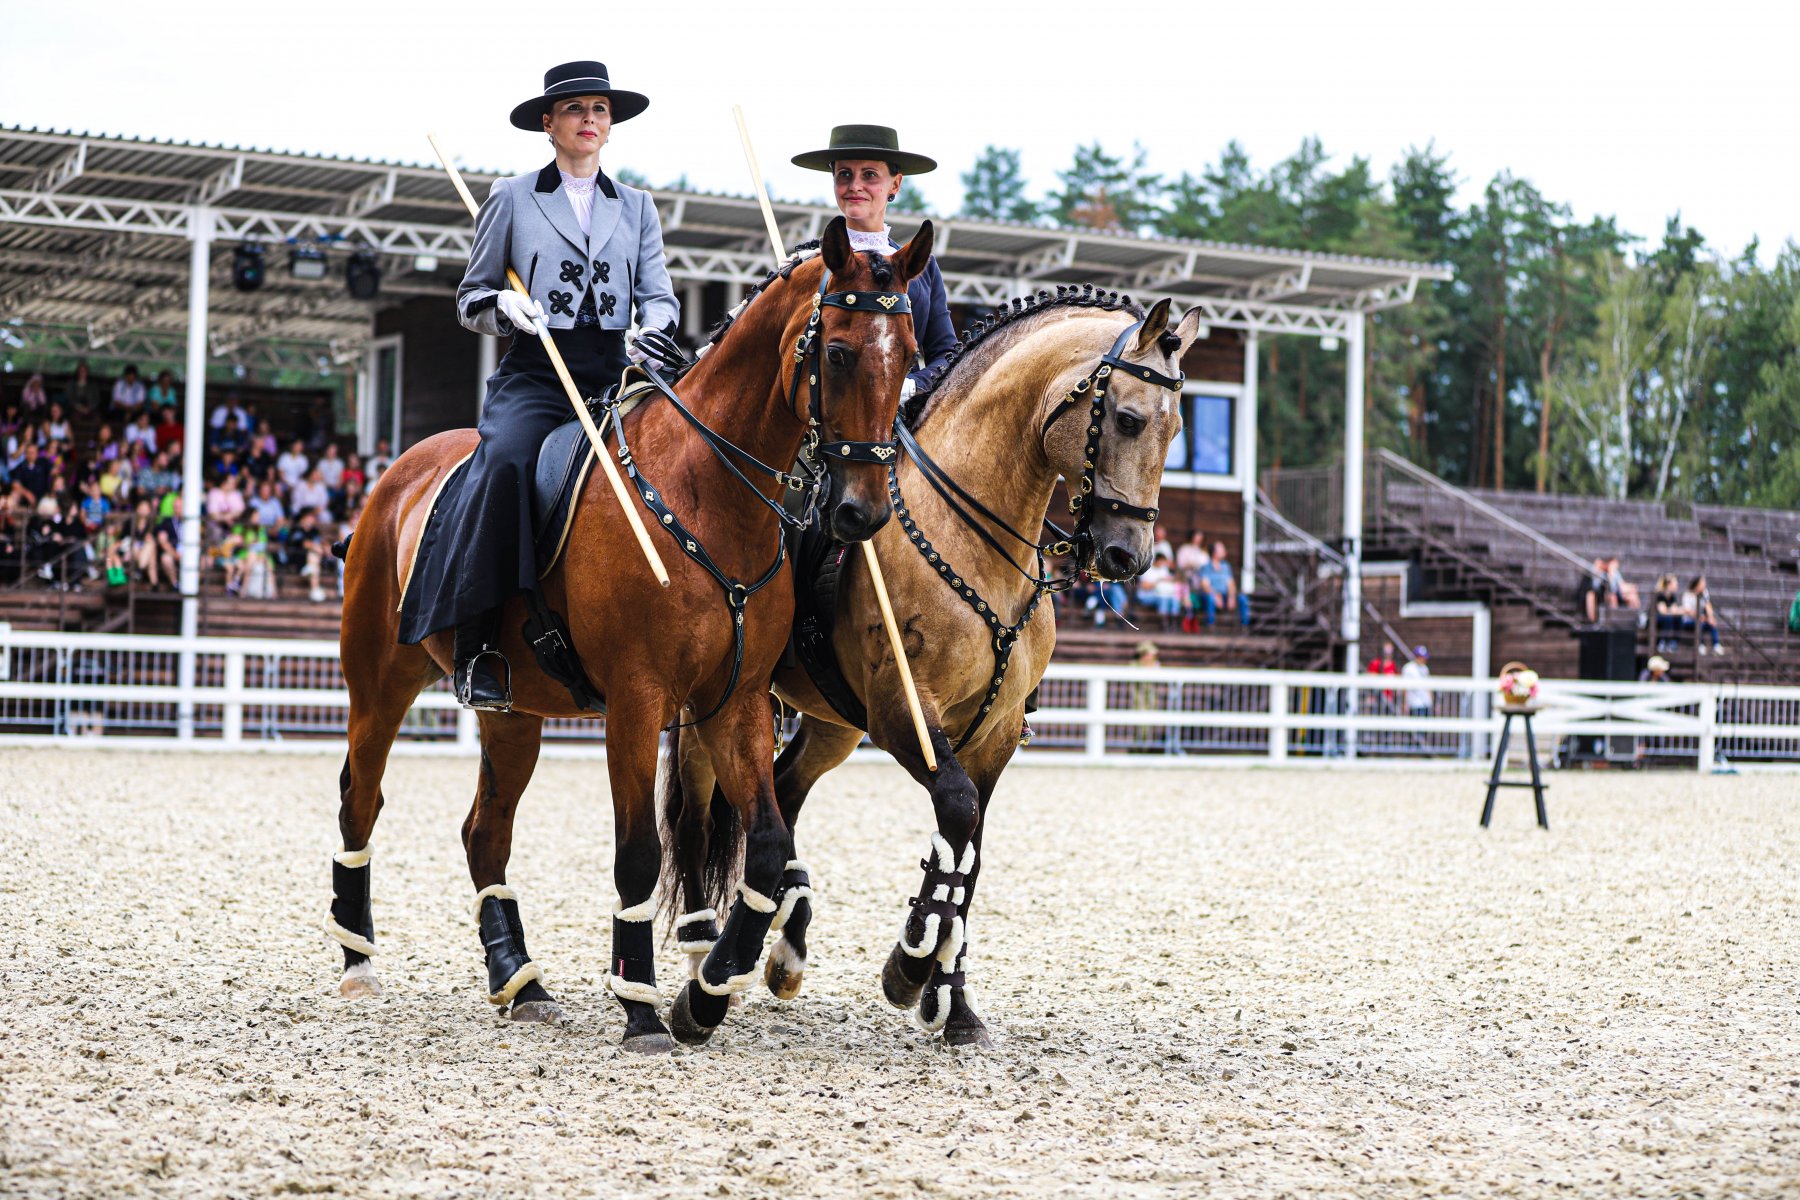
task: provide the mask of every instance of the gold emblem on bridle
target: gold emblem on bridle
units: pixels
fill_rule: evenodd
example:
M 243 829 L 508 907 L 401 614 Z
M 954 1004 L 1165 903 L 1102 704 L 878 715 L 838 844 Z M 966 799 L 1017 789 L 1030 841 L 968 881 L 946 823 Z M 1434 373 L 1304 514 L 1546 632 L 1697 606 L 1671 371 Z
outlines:
M 895 295 L 886 295 L 878 298 L 877 303 L 887 310 L 892 310 L 898 302 L 899 297 Z
M 884 462 L 893 458 L 896 452 L 895 448 L 891 446 L 876 446 L 872 448 L 872 453 L 879 459 Z

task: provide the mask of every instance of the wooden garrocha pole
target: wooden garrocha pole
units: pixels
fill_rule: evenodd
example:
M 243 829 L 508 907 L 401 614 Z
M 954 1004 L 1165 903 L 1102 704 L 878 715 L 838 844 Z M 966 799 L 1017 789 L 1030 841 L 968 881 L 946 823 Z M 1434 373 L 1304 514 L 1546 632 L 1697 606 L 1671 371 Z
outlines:
M 666 569 L 638 513 L 638 500 L 626 486 L 599 431 L 554 342 L 547 324 L 540 324 L 538 336 L 597 457 L 646 559 L 659 584 L 666 588 L 671 584 Z M 462 178 L 434 134 L 427 134 L 428 140 L 473 219 L 477 217 L 479 207 Z M 529 299 L 529 292 L 515 272 L 508 268 L 506 277 L 514 290 Z
M 929 771 L 936 772 L 938 765 L 903 643 L 872 540 L 864 540 L 860 544 L 877 598 L 924 761 Z M 741 106 L 734 105 L 733 110 L 756 195 L 759 201 L 778 268 L 787 257 L 757 161 Z

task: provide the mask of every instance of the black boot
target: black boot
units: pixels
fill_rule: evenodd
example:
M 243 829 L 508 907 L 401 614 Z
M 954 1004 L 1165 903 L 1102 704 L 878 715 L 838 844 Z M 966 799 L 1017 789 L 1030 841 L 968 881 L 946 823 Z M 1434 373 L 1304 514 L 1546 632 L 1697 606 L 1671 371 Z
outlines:
M 510 667 L 497 645 L 498 610 L 492 610 L 455 627 L 453 683 L 459 703 L 472 709 L 505 712 L 511 709 Z

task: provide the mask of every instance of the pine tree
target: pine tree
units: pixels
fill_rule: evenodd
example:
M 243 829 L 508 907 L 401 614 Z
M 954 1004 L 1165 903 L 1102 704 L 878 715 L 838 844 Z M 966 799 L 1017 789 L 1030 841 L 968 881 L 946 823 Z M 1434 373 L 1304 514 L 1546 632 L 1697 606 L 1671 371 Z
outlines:
M 1098 143 L 1077 147 L 1070 168 L 1057 173 L 1064 187 L 1050 196 L 1052 216 L 1062 225 L 1142 233 L 1153 224 L 1163 186 L 1160 176 L 1147 170 L 1147 152 L 1135 141 L 1129 163 L 1123 156 L 1108 155 Z
M 961 215 L 978 219 L 1017 221 L 1027 223 L 1037 220 L 1040 215 L 1039 205 L 1027 197 L 1021 169 L 1021 151 L 989 145 L 983 150 L 969 170 L 961 175 L 964 193 Z

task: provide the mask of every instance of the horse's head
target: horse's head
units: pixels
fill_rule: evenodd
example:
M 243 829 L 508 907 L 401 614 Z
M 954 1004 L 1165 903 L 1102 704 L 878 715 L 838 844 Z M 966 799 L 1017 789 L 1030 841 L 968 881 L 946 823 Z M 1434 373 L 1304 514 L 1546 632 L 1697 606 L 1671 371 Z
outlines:
M 1078 539 L 1080 566 L 1108 579 L 1129 579 L 1150 566 L 1158 497 L 1169 444 L 1182 428 L 1179 360 L 1199 331 L 1201 313 L 1194 308 L 1172 329 L 1169 323 L 1170 300 L 1162 299 L 1152 307 L 1139 328 L 1115 353 L 1124 365 L 1105 366 L 1086 391 L 1074 396 L 1073 413 L 1065 410 L 1047 431 L 1045 450 L 1080 501 L 1079 523 L 1087 536 Z
M 833 536 L 844 542 L 867 540 L 884 525 L 892 514 L 885 483 L 886 464 L 895 453 L 891 440 L 901 389 L 917 351 L 912 318 L 893 297 L 905 298 L 906 284 L 924 270 L 932 252 L 933 230 L 929 220 L 892 258 L 852 251 L 844 218 L 834 218 L 821 239 L 821 257 L 828 272 L 830 298 L 820 308 L 816 356 L 802 368 L 817 368 L 818 432 L 832 481 L 824 513 Z M 810 378 L 802 381 L 801 394 L 812 384 Z

